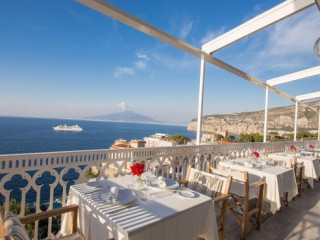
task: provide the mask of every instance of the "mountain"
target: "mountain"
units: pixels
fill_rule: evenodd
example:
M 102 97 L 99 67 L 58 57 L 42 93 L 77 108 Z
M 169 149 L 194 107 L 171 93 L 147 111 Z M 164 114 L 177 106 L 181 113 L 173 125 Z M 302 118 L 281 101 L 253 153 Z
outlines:
M 136 113 L 132 111 L 124 111 L 122 112 L 121 112 L 105 115 L 98 116 L 92 117 L 89 119 L 100 120 L 109 121 L 124 122 L 143 123 L 162 123 L 159 121 L 157 121 L 150 117 L 140 114 Z
M 204 116 L 202 128 L 204 132 L 213 132 L 218 133 L 229 131 L 227 132 L 235 134 L 246 133 L 263 133 L 264 119 L 264 110 L 260 111 L 235 113 L 231 114 L 215 114 Z M 291 106 L 272 108 L 268 109 L 268 131 L 293 131 L 294 126 L 295 106 Z M 318 127 L 318 123 L 319 117 L 317 113 L 308 109 L 305 107 L 300 105 L 298 109 L 298 123 L 297 121 L 298 130 L 316 130 Z M 197 125 L 197 119 L 192 119 L 188 125 L 188 130 L 192 131 L 196 131 Z M 320 109 L 320 101 L 316 101 L 308 104 L 316 109 Z

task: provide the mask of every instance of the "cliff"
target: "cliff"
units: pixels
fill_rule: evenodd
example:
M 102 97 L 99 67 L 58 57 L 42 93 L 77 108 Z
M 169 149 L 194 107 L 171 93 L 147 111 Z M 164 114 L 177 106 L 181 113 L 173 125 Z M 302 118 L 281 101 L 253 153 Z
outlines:
M 264 119 L 264 109 L 263 111 L 234 113 L 232 114 L 217 114 L 207 115 L 203 117 L 203 123 L 202 130 L 206 132 L 213 132 L 218 133 L 227 131 L 234 134 L 247 133 L 263 133 Z M 270 108 L 268 112 L 268 131 L 273 130 L 277 131 L 281 130 L 288 131 L 293 131 L 294 126 L 295 106 L 291 106 L 274 108 Z M 318 114 L 315 112 L 310 110 L 300 104 L 298 112 L 298 130 L 314 130 L 318 128 Z M 188 130 L 192 131 L 196 131 L 197 125 L 197 119 L 193 119 L 188 125 Z M 316 101 L 308 104 L 312 107 L 319 109 L 320 105 L 320 101 Z

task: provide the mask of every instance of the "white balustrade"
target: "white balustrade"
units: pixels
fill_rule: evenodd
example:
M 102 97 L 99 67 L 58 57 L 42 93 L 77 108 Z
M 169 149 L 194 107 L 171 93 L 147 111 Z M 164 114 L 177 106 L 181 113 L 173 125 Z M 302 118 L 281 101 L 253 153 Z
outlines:
M 289 142 L 225 144 L 217 145 L 184 146 L 128 149 L 120 149 L 112 150 L 108 149 L 94 150 L 22 154 L 0 155 L 0 201 L 4 202 L 5 210 L 9 210 L 9 202 L 11 194 L 20 195 L 21 203 L 21 210 L 19 216 L 24 216 L 26 207 L 27 193 L 31 190 L 33 190 L 36 212 L 40 212 L 41 197 L 45 194 L 47 194 L 49 209 L 53 209 L 53 203 L 57 197 L 61 199 L 62 205 L 66 205 L 68 188 L 73 184 L 87 182 L 88 180 L 84 175 L 93 167 L 100 172 L 97 179 L 122 176 L 129 172 L 127 167 L 131 160 L 140 161 L 146 161 L 148 167 L 151 163 L 159 165 L 158 169 L 164 169 L 156 173 L 167 174 L 174 179 L 179 180 L 184 178 L 185 170 L 189 163 L 194 163 L 198 169 L 205 170 L 206 162 L 210 161 L 212 165 L 218 164 L 217 162 L 251 155 L 252 151 L 263 151 L 276 148 L 283 151 L 293 145 L 299 148 L 303 148 L 311 144 L 319 145 L 320 141 L 306 141 L 304 142 Z M 54 191 L 59 185 L 61 196 L 55 196 Z M 52 223 L 50 218 L 48 228 L 48 234 L 52 236 L 51 228 Z M 35 237 L 38 233 L 38 223 L 36 223 L 35 230 Z M 46 192 L 42 191 L 45 185 L 50 187 Z

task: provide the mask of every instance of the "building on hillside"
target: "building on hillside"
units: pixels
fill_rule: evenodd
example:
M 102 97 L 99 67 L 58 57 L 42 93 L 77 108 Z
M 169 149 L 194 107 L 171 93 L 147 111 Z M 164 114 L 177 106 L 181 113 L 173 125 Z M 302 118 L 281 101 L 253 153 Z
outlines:
M 175 142 L 166 140 L 166 137 L 168 137 L 168 134 L 158 133 L 155 134 L 149 137 L 145 137 L 144 140 L 146 142 L 145 147 L 166 147 L 175 146 L 176 144 Z
M 202 133 L 201 142 L 216 142 L 222 140 L 222 139 L 226 139 L 228 136 L 228 131 L 220 131 L 222 132 L 214 131 L 215 132 L 209 131 L 203 131 Z
M 117 139 L 114 144 L 111 145 L 110 149 L 119 149 L 132 148 L 136 148 L 145 147 L 146 142 L 142 140 L 139 140 L 135 139 L 128 142 L 127 140 L 121 139 Z
M 121 149 L 136 148 L 145 147 L 146 142 L 143 140 L 138 140 L 136 139 L 128 141 L 124 139 L 119 139 L 115 140 L 114 144 L 111 145 L 110 149 Z M 112 177 L 118 172 L 118 171 L 117 167 L 116 167 L 111 164 L 106 170 L 106 174 Z M 99 171 L 97 167 L 93 166 L 90 170 L 94 175 L 98 175 L 99 173 Z M 124 169 L 123 167 L 123 171 L 130 172 L 130 162 L 129 162 L 127 163 L 126 163 Z M 103 168 L 104 167 L 106 163 L 101 163 L 101 167 Z

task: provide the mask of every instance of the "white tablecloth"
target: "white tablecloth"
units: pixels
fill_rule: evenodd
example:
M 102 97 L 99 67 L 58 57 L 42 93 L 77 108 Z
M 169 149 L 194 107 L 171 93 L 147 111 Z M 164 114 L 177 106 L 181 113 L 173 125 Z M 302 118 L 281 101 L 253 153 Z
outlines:
M 223 161 L 219 162 L 219 165 L 222 166 L 240 170 L 241 171 L 247 171 L 249 174 L 249 180 L 252 179 L 257 180 L 257 177 L 262 178 L 266 181 L 266 187 L 264 196 L 264 200 L 270 202 L 270 210 L 273 214 L 278 210 L 280 210 L 281 202 L 280 198 L 285 195 L 283 194 L 288 191 L 288 201 L 298 194 L 298 191 L 293 169 L 275 166 L 269 166 L 267 165 L 263 168 L 259 169 L 248 167 L 243 166 L 245 159 L 236 159 L 231 161 Z
M 318 157 L 320 152 L 320 149 L 303 149 L 300 151 L 301 155 L 308 156 L 313 156 Z
M 304 173 L 303 175 L 303 179 L 308 179 L 309 184 L 313 189 L 314 183 L 313 179 L 317 180 L 320 176 L 320 165 L 319 161 L 316 157 L 308 156 L 302 156 L 301 154 L 301 156 L 297 158 L 297 162 L 303 163 L 305 167 Z M 268 158 L 276 160 L 289 161 L 287 162 L 292 161 L 293 157 L 289 153 L 289 155 L 285 153 L 276 153 L 274 154 L 270 154 L 269 153 Z
M 78 225 L 80 233 L 88 240 L 103 240 L 113 237 L 118 240 L 152 240 L 171 240 L 186 240 L 188 239 L 193 240 L 200 236 L 208 240 L 218 239 L 218 235 L 215 212 L 215 208 L 212 199 L 206 196 L 199 194 L 194 198 L 185 198 L 174 192 L 165 190 L 154 190 L 150 191 L 150 198 L 145 201 L 140 201 L 135 205 L 115 213 L 110 213 L 110 206 L 98 197 L 100 193 L 104 188 L 93 193 L 87 193 L 93 188 L 85 184 L 75 185 L 70 188 L 68 204 L 78 204 L 79 208 Z M 98 182 L 104 186 L 116 186 L 126 188 L 131 183 L 132 176 L 124 176 Z M 65 215 L 62 224 L 62 233 L 70 233 L 70 215 Z

